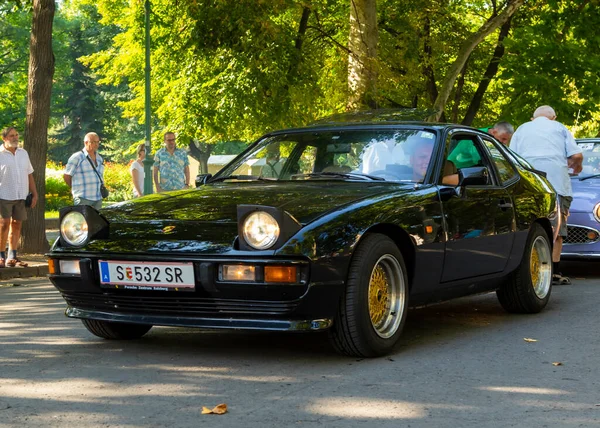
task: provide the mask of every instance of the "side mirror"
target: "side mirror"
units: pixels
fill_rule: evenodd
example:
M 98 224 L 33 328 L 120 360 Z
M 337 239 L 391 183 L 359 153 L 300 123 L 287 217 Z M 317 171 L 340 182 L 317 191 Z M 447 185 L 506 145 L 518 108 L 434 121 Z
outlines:
M 467 168 L 463 168 L 458 170 L 459 178 L 459 187 L 463 187 L 471 185 L 484 185 L 488 184 L 489 180 L 489 172 L 487 167 L 471 167 Z
M 206 183 L 212 176 L 212 174 L 198 174 L 195 179 L 195 186 L 198 187 L 199 187 L 206 184 Z

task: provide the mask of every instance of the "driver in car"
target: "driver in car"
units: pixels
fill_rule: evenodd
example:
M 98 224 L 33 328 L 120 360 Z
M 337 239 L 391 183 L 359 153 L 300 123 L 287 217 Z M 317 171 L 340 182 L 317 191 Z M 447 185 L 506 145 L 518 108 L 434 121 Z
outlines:
M 410 165 L 412 166 L 413 174 L 412 181 L 422 182 L 424 178 L 427 171 L 433 150 L 434 146 L 434 141 L 426 141 L 421 140 L 416 146 L 412 152 L 410 156 Z
M 427 171 L 433 150 L 434 146 L 433 142 L 424 141 L 418 144 L 411 155 L 410 160 L 413 170 L 413 181 L 422 182 Z M 446 185 L 450 185 L 454 186 L 458 185 L 458 174 L 453 164 L 447 160 L 443 173 L 442 183 Z

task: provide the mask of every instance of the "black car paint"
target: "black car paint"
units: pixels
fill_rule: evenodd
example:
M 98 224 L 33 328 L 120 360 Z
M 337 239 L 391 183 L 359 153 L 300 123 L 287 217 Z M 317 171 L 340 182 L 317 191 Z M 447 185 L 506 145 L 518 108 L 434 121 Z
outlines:
M 111 206 L 100 212 L 108 224 L 108 239 L 97 239 L 80 248 L 55 244 L 48 256 L 54 259 L 81 259 L 82 277 L 57 274 L 49 277 L 69 303 L 71 316 L 168 325 L 192 325 L 210 327 L 260 328 L 257 320 L 274 322 L 270 328 L 292 328 L 290 323 L 277 323 L 282 320 L 333 319 L 345 283 L 347 270 L 355 248 L 366 233 L 377 232 L 390 236 L 400 247 L 406 260 L 411 287 L 410 303 L 414 306 L 493 289 L 520 263 L 529 227 L 536 220 L 553 236 L 546 217 L 554 202 L 553 195 L 545 192 L 539 176 L 517 164 L 518 177 L 507 186 L 495 186 L 492 196 L 473 186 L 447 200 L 440 193 L 441 186 L 430 184 L 417 185 L 388 182 L 339 180 L 272 183 L 261 181 L 208 183 L 197 189 L 153 195 Z M 149 291 L 140 298 L 134 292 L 100 288 L 98 278 L 98 260 L 195 261 L 198 287 L 192 296 Z M 241 203 L 267 205 L 283 209 L 304 226 L 279 248 L 260 251 L 243 251 L 236 247 L 238 228 L 236 206 Z M 299 264 L 309 280 L 293 285 L 228 284 L 217 280 L 217 265 L 223 262 L 264 264 L 274 262 Z M 425 178 L 431 184 L 440 175 L 444 146 L 438 142 L 436 157 Z M 460 132 L 463 127 L 432 127 L 442 142 L 450 132 Z M 490 219 L 490 210 L 501 213 L 499 219 Z M 151 309 L 153 299 L 164 306 Z M 342 129 L 364 129 L 357 124 Z M 453 215 L 468 212 L 458 220 Z M 165 232 L 167 226 L 175 226 L 174 230 Z M 133 300 L 145 300 L 134 305 Z

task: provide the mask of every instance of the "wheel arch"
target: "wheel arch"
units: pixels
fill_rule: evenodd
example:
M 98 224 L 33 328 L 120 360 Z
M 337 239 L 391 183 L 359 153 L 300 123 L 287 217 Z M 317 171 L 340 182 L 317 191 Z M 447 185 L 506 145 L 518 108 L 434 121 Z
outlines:
M 551 249 L 552 250 L 554 243 L 554 239 L 553 237 L 554 235 L 551 224 L 549 219 L 545 218 L 540 218 L 535 220 L 532 224 L 538 224 L 543 228 L 546 233 L 548 237 Z
M 382 223 L 369 227 L 361 237 L 357 244 L 360 245 L 360 243 L 368 234 L 379 233 L 388 236 L 396 245 L 402 254 L 407 271 L 409 289 L 412 288 L 412 284 L 415 270 L 415 248 L 412 240 L 406 231 L 397 225 L 386 223 Z

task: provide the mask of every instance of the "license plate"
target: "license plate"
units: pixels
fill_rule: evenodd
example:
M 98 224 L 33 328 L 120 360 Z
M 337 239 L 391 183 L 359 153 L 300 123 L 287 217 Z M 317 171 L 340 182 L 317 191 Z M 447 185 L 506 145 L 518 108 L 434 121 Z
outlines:
M 107 288 L 138 290 L 167 291 L 193 291 L 195 288 L 195 280 L 193 263 L 144 262 L 112 261 L 107 261 L 101 260 L 98 262 L 100 273 L 100 286 Z

